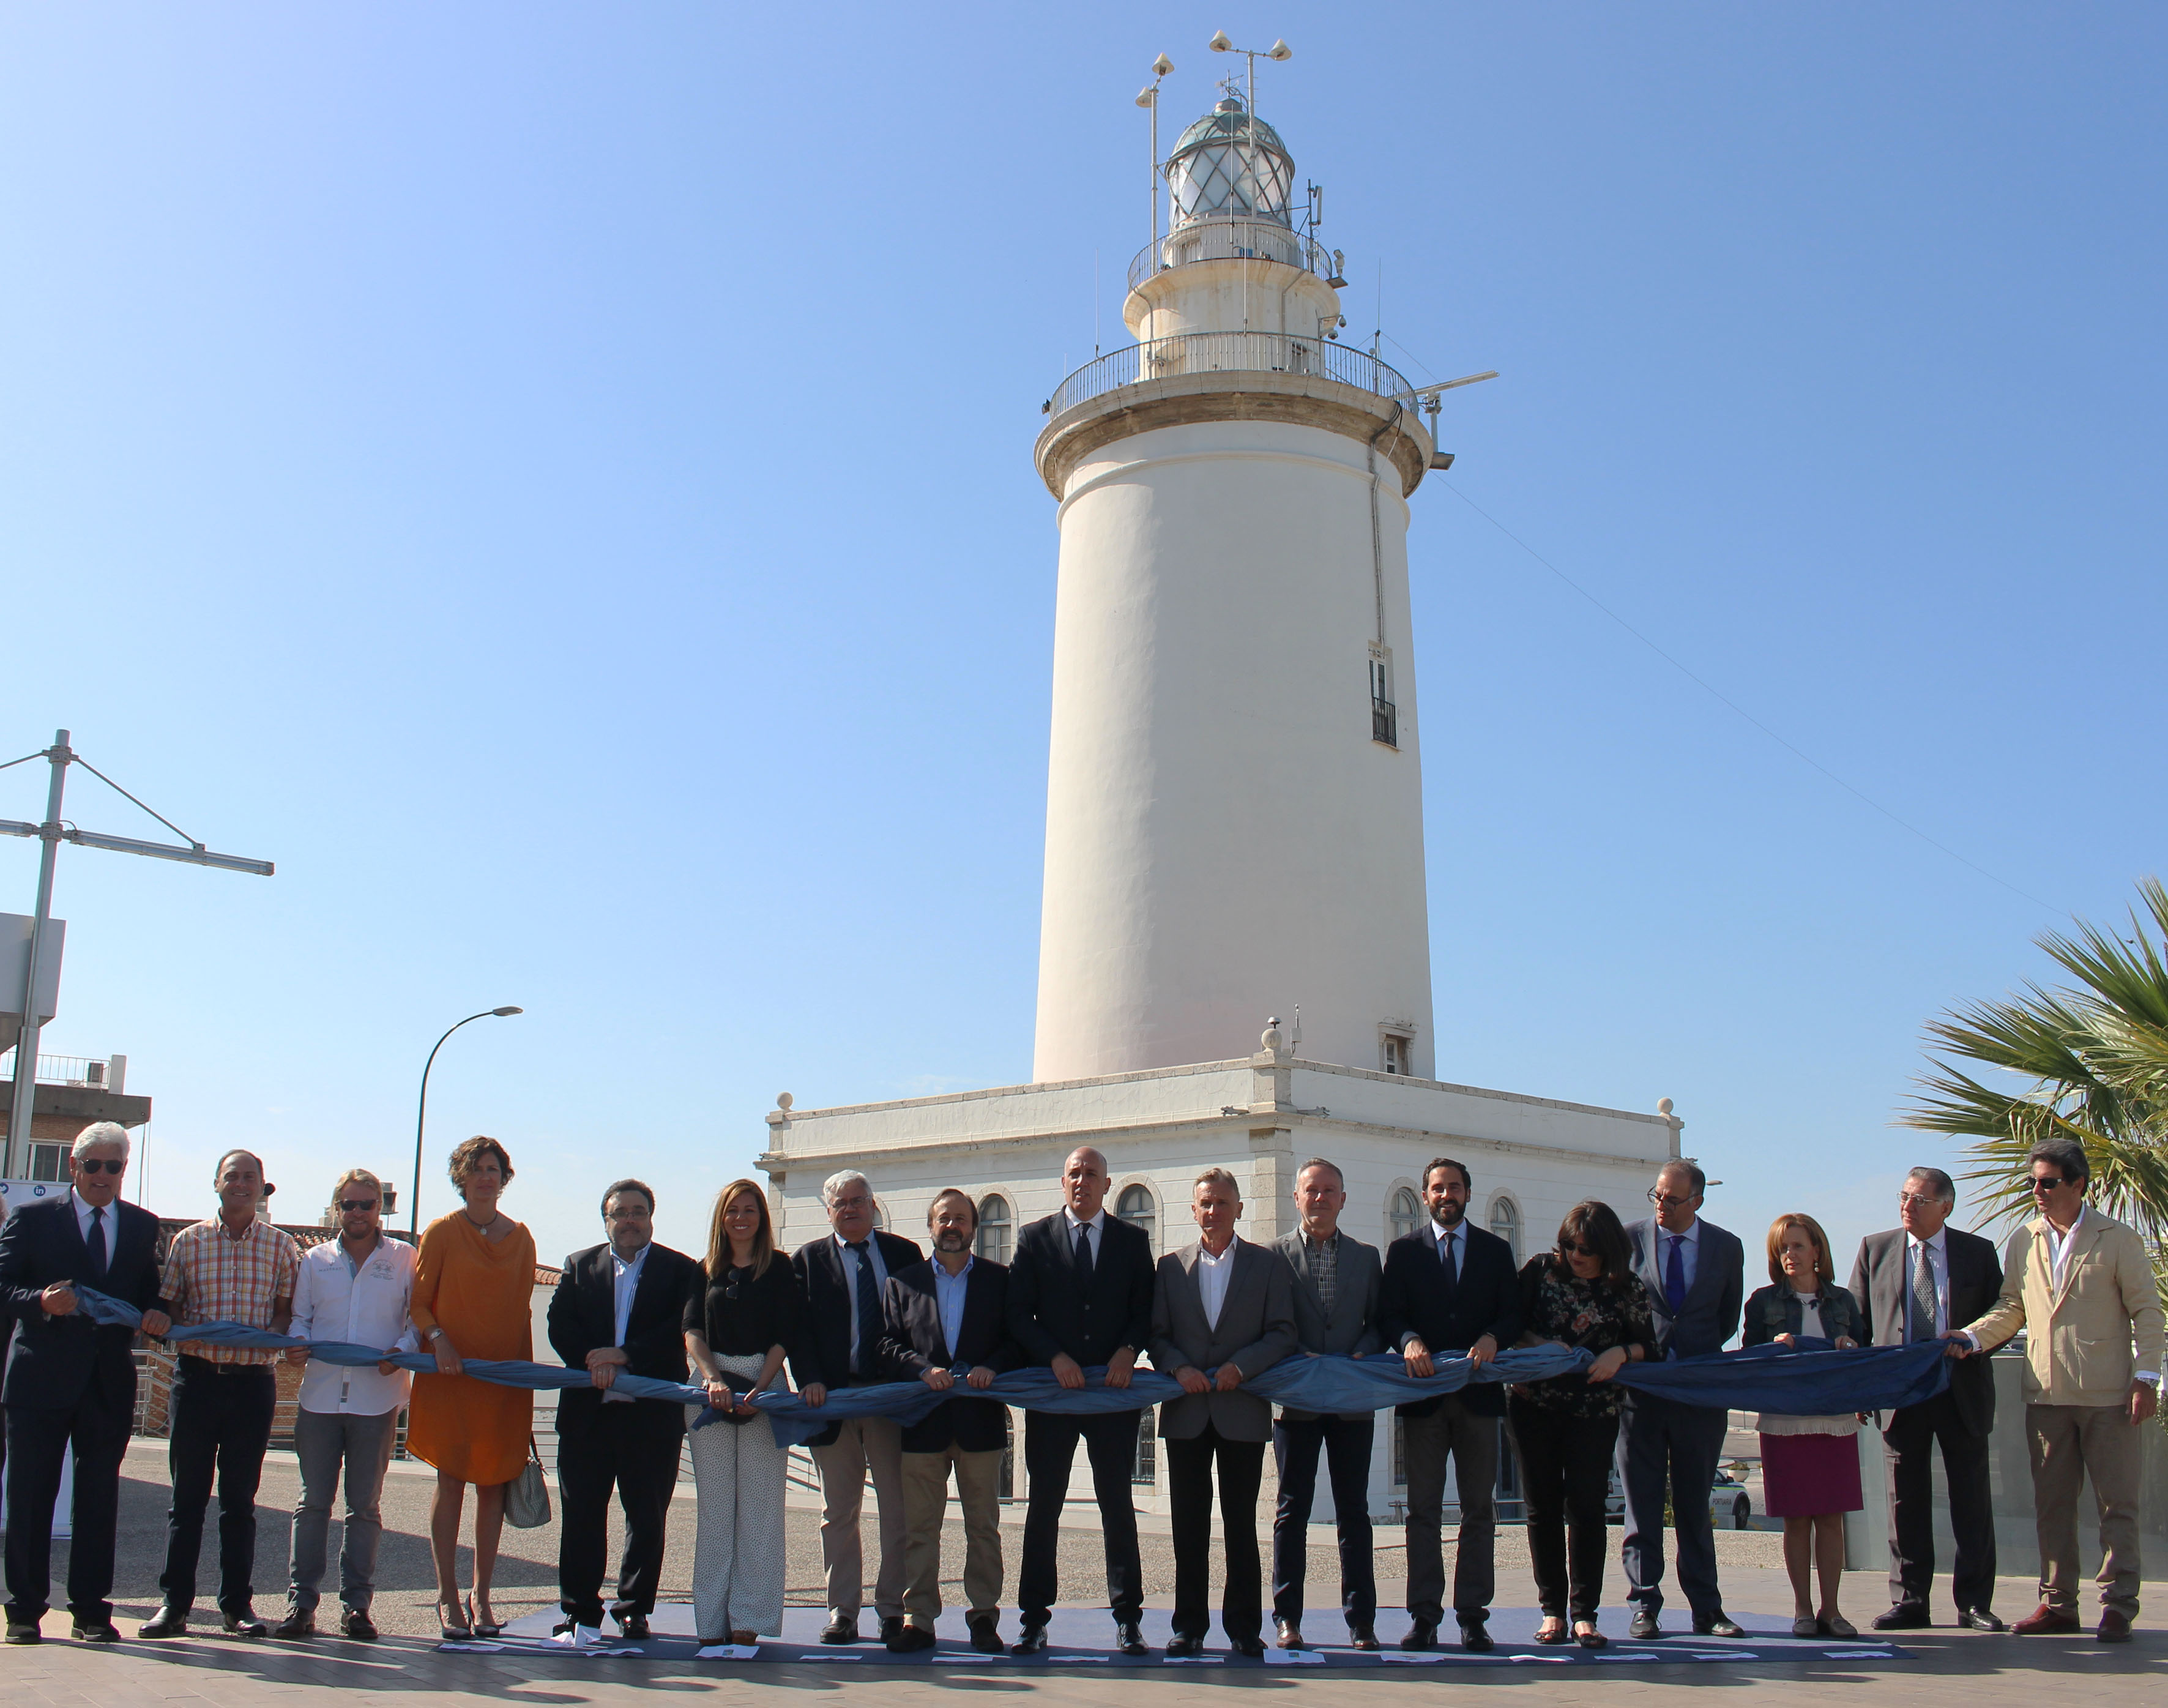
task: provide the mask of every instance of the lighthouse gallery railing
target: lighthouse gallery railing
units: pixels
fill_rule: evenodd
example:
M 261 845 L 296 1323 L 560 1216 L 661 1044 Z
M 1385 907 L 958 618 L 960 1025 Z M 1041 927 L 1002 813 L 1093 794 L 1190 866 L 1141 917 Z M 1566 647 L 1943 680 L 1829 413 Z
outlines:
M 1044 408 L 1052 416 L 1121 387 L 1145 381 L 1214 372 L 1267 372 L 1314 375 L 1385 396 L 1403 396 L 1411 390 L 1406 379 L 1389 365 L 1366 354 L 1324 338 L 1257 332 L 1216 332 L 1177 335 L 1126 347 L 1095 359 L 1063 379 Z

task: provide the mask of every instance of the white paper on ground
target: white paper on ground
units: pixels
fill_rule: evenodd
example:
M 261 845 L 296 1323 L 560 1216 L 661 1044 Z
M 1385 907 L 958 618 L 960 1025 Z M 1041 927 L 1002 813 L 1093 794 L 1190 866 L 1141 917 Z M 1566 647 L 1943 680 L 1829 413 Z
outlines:
M 948 1653 L 939 1657 L 944 1663 L 954 1664 L 991 1663 L 997 1657 L 990 1654 L 973 1652 Z
M 1110 1663 L 1113 1657 L 1107 1654 L 1076 1654 L 1073 1655 L 1051 1655 L 1048 1657 L 1050 1663 L 1056 1664 L 1103 1663 Z
M 1379 1660 L 1387 1664 L 1407 1664 L 1423 1665 L 1441 1663 L 1447 1657 L 1441 1652 L 1410 1652 L 1389 1650 L 1379 1652 Z
M 1225 1657 L 1220 1656 L 1165 1656 L 1162 1663 L 1171 1665 L 1211 1665 L 1224 1664 Z
M 1563 1655 L 1523 1653 L 1512 1653 L 1505 1657 L 1510 1662 L 1554 1664 L 1573 1664 L 1569 1657 Z
M 1326 1658 L 1321 1652 L 1315 1650 L 1281 1650 L 1274 1648 L 1266 1650 L 1263 1658 L 1267 1665 L 1324 1665 Z
M 438 1647 L 438 1652 L 500 1652 L 506 1646 L 497 1642 L 485 1641 L 440 1641 Z
M 588 1658 L 642 1656 L 645 1651 L 637 1645 L 621 1646 L 599 1646 L 586 1648 L 582 1651 Z
M 560 1646 L 582 1649 L 594 1647 L 601 1641 L 601 1635 L 598 1628 L 574 1626 L 571 1631 L 552 1634 L 550 1641 Z
M 695 1658 L 705 1660 L 748 1660 L 757 1658 L 758 1652 L 757 1645 L 739 1645 L 725 1643 L 704 1646 L 697 1650 Z

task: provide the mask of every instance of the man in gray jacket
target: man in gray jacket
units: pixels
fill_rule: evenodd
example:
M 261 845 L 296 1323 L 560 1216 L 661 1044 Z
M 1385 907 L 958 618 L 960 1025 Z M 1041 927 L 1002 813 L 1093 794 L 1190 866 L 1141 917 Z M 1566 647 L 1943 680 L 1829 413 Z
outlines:
M 1279 1648 L 1305 1647 L 1300 1628 L 1305 1601 L 1308 1537 L 1320 1450 L 1327 1461 L 1338 1540 L 1343 1614 L 1353 1647 L 1375 1649 L 1376 1588 L 1367 1490 L 1376 1421 L 1370 1411 L 1326 1415 L 1283 1407 L 1272 1434 L 1279 1489 L 1273 1527 L 1273 1608 Z M 1298 1170 L 1294 1196 L 1301 1226 L 1275 1242 L 1294 1276 L 1294 1301 L 1299 1349 L 1305 1354 L 1360 1357 L 1384 1349 L 1378 1320 L 1381 1269 L 1379 1252 L 1338 1230 L 1337 1219 L 1347 1200 L 1343 1178 L 1336 1163 L 1317 1157 Z
M 1175 1377 L 1185 1395 L 1162 1406 L 1159 1429 L 1166 1448 L 1176 1580 L 1170 1658 L 1198 1655 L 1209 1626 L 1209 1586 L 1214 1463 L 1217 1459 L 1226 1568 L 1220 1626 L 1235 1652 L 1253 1658 L 1262 1655 L 1261 1567 L 1255 1524 L 1264 1446 L 1271 1433 L 1271 1406 L 1240 1386 L 1298 1349 L 1292 1272 L 1278 1252 L 1235 1237 L 1242 1205 L 1234 1176 L 1215 1166 L 1199 1173 L 1193 1189 L 1193 1212 L 1202 1234 L 1198 1242 L 1161 1258 L 1157 1264 L 1150 1351 L 1155 1370 Z

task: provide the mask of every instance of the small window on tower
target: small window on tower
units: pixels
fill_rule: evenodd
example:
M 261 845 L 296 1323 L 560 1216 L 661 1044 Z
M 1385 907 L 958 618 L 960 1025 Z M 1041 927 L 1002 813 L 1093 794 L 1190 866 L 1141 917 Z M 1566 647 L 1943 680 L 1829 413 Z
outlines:
M 1408 1075 L 1412 1073 L 1411 1054 L 1411 1040 L 1405 1035 L 1390 1033 L 1382 1035 L 1381 1047 L 1382 1070 L 1388 1074 Z
M 1394 699 L 1390 655 L 1384 649 L 1373 646 L 1369 663 L 1369 681 L 1372 706 L 1372 734 L 1374 741 L 1391 747 L 1398 746 L 1397 712 Z

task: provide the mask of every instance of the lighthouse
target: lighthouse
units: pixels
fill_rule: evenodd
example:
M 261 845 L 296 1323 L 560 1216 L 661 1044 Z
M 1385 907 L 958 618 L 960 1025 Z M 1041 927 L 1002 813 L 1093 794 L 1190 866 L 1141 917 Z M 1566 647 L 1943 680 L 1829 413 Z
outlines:
M 1047 825 L 1034 1078 L 1046 1083 L 1212 1060 L 1268 1014 L 1299 1018 L 1305 1058 L 1428 1078 L 1434 1060 L 1416 690 L 1406 555 L 1409 501 L 1433 456 L 1410 384 L 1374 355 L 1341 344 L 1337 263 L 1315 236 L 1321 193 L 1300 183 L 1287 145 L 1231 82 L 1223 98 L 1182 132 L 1162 166 L 1171 220 L 1129 265 L 1124 319 L 1138 342 L 1071 373 L 1055 392 L 1034 453 L 1060 527 Z

